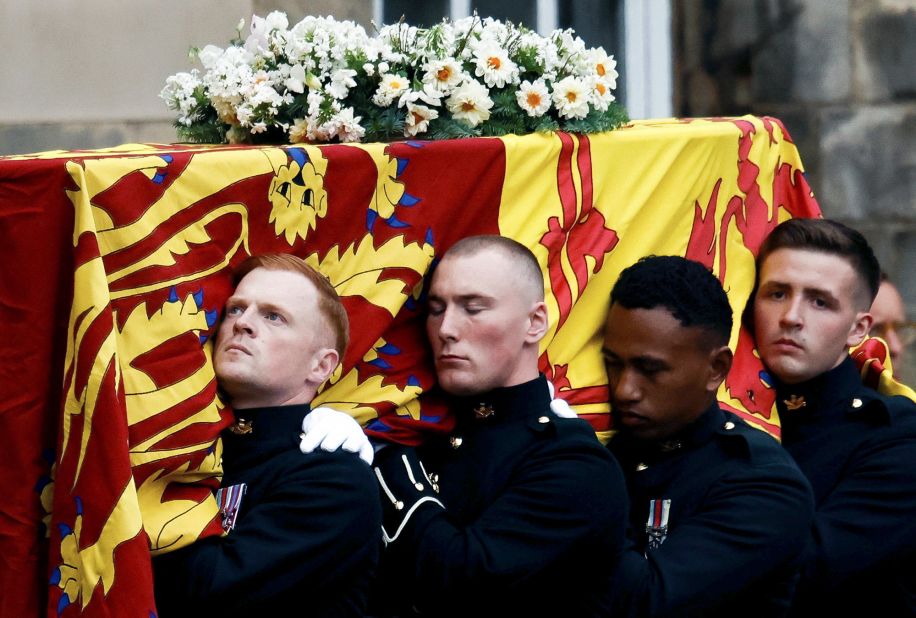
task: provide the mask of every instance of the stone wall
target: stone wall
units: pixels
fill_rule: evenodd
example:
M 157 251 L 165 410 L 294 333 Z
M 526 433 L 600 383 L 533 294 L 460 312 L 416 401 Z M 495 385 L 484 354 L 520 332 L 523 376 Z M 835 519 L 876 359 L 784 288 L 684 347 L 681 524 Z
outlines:
M 871 241 L 885 270 L 900 289 L 912 319 L 916 313 L 916 183 L 916 0 L 709 0 L 702 2 L 675 0 L 676 114 L 687 116 L 726 115 L 749 113 L 772 115 L 783 120 L 798 145 L 812 186 L 825 214 L 860 229 Z M 916 384 L 916 349 L 910 349 L 906 378 Z

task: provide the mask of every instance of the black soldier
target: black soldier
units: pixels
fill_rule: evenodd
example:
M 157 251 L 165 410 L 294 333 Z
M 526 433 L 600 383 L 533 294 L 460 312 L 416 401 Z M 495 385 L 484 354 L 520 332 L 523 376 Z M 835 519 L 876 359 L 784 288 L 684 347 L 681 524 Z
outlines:
M 795 464 L 774 439 L 719 408 L 715 396 L 731 365 L 733 356 L 728 346 L 733 317 L 726 295 L 717 279 L 700 264 L 675 256 L 644 258 L 622 272 L 612 291 L 603 349 L 608 376 L 614 424 L 618 432 L 608 445 L 624 469 L 630 501 L 629 546 L 611 583 L 612 616 L 785 616 L 797 576 L 800 555 L 811 525 L 813 510 L 812 490 Z

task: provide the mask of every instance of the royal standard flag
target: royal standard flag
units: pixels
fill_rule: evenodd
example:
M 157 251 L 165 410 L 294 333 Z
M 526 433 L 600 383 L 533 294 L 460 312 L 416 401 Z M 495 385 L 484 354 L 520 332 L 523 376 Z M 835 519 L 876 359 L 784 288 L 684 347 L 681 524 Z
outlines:
M 541 347 L 541 367 L 558 392 L 603 437 L 611 427 L 600 344 L 610 290 L 621 270 L 647 254 L 677 254 L 702 262 L 722 280 L 736 314 L 740 316 L 754 282 L 754 255 L 765 235 L 783 219 L 820 215 L 785 127 L 772 118 L 641 121 L 611 133 L 585 136 L 562 133 L 435 142 L 409 141 L 387 144 L 267 147 L 130 145 L 105 151 L 55 152 L 0 159 L 0 228 L 4 269 L 0 285 L 0 314 L 9 331 L 0 361 L 4 397 L 0 407 L 6 457 L 0 472 L 7 498 L 1 507 L 0 613 L 18 615 L 153 616 L 150 555 L 179 548 L 202 536 L 221 534 L 213 492 L 220 480 L 220 431 L 230 423 L 231 411 L 218 393 L 211 362 L 211 340 L 230 289 L 232 268 L 250 255 L 267 252 L 296 253 L 327 276 L 339 292 L 351 318 L 351 343 L 343 362 L 315 402 L 350 412 L 375 438 L 413 444 L 428 433 L 449 431 L 452 420 L 439 396 L 424 333 L 424 300 L 429 272 L 452 243 L 471 234 L 502 234 L 519 240 L 536 254 L 544 273 L 551 328 Z M 736 325 L 732 338 L 736 366 L 719 393 L 722 404 L 777 435 L 772 395 L 749 336 Z

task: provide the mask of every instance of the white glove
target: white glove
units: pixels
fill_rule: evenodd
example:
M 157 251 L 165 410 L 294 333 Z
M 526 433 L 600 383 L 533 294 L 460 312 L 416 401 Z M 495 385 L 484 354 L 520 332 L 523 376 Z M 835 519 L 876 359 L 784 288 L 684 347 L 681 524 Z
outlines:
M 555 398 L 555 389 L 553 383 L 549 380 L 547 380 L 548 389 L 551 397 L 550 408 L 555 415 L 561 418 L 579 418 L 576 412 L 572 410 L 568 403 L 563 398 Z
M 372 464 L 374 452 L 373 448 L 358 422 L 348 414 L 325 407 L 314 408 L 303 420 L 300 449 L 304 453 L 309 453 L 319 447 L 323 450 L 330 452 L 340 449 L 357 454 L 368 464 Z

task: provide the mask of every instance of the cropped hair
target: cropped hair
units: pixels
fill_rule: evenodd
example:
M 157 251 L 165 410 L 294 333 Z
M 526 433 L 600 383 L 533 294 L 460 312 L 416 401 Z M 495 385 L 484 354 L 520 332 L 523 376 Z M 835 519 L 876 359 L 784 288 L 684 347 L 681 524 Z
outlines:
M 809 219 L 797 218 L 785 221 L 776 227 L 764 241 L 759 250 L 756 261 L 758 275 L 766 258 L 772 253 L 780 249 L 793 249 L 813 251 L 838 256 L 846 260 L 854 270 L 863 286 L 863 291 L 868 294 L 867 303 L 869 307 L 877 294 L 881 279 L 881 269 L 872 249 L 861 233 L 841 223 L 825 219 Z
M 536 300 L 540 301 L 544 300 L 544 280 L 542 271 L 536 257 L 528 247 L 512 239 L 496 235 L 478 235 L 463 238 L 447 250 L 443 259 L 473 256 L 484 250 L 493 249 L 501 252 L 511 260 L 518 272 L 530 286 Z
M 258 268 L 263 268 L 267 270 L 292 272 L 300 274 L 313 284 L 318 293 L 317 302 L 319 311 L 330 329 L 333 341 L 333 346 L 342 361 L 349 341 L 349 322 L 347 313 L 336 290 L 327 278 L 300 258 L 291 254 L 275 253 L 268 253 L 249 257 L 234 271 L 234 284 L 237 285 L 245 275 Z
M 682 326 L 702 328 L 715 337 L 710 346 L 727 345 L 733 322 L 733 314 L 726 294 L 717 278 L 700 263 L 677 256 L 647 256 L 622 271 L 611 293 L 611 305 L 617 304 L 627 309 L 649 309 L 662 308 L 670 312 Z

